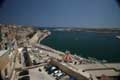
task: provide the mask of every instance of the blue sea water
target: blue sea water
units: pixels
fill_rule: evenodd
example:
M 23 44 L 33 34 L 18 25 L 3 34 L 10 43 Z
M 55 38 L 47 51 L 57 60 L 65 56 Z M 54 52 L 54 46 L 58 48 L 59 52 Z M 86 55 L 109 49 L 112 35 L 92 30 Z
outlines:
M 88 32 L 74 32 L 58 31 L 52 31 L 50 36 L 49 36 L 40 43 L 43 44 L 44 44 L 61 51 L 65 51 L 67 50 L 71 51 L 72 54 L 76 54 L 87 58 L 88 57 L 92 57 L 96 58 L 100 60 L 107 60 L 109 62 L 120 62 L 120 39 L 117 39 L 115 36 L 118 34 L 116 33 L 106 33 L 102 34 L 104 33 Z

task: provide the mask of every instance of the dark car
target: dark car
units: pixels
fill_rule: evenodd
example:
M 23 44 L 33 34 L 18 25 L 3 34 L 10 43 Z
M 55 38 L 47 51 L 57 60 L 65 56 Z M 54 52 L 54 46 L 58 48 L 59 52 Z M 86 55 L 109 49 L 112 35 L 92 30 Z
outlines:
M 53 65 L 45 65 L 44 67 L 47 72 L 52 66 Z
M 57 67 L 53 66 L 49 69 L 48 70 L 48 74 L 52 74 L 56 69 L 57 71 Z

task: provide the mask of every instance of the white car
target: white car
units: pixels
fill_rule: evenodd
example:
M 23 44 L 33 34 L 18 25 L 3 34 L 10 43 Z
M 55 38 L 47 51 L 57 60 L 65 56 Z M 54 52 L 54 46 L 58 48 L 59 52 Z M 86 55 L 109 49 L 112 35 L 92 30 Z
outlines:
M 57 80 L 61 79 L 64 75 L 64 73 L 62 72 L 58 73 L 56 76 L 56 80 Z
M 53 74 L 53 76 L 55 76 L 62 71 L 60 70 L 55 70 Z
M 53 66 L 51 69 L 52 70 L 58 69 L 57 68 Z
M 63 75 L 63 73 L 61 72 L 59 73 L 55 76 L 59 77 Z

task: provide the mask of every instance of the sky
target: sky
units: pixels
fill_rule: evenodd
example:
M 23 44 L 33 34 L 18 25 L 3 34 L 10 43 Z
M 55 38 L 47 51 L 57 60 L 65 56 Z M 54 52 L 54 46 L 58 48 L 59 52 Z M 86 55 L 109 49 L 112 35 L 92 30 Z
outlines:
M 117 26 L 119 29 L 120 25 L 120 7 L 117 5 L 116 0 L 6 0 L 5 2 L 0 9 L 0 23 L 16 24 L 27 25 L 44 26 L 51 27 L 49 26 L 58 27 L 87 27 L 89 28 L 94 27 L 98 28 L 110 27 L 116 28 Z

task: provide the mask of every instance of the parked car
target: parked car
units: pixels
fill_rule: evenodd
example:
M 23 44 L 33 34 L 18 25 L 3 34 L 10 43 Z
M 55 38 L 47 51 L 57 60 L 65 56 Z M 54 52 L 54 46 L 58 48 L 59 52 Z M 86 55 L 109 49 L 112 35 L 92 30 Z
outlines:
M 61 70 L 60 70 L 55 70 L 53 73 L 54 78 L 59 72 L 60 74 Z
M 56 80 L 58 80 L 62 78 L 64 75 L 65 77 L 65 73 L 61 72 L 59 72 L 56 76 Z
M 56 69 L 57 71 L 57 67 L 53 66 L 52 67 L 48 69 L 48 74 L 50 74 L 54 72 Z
M 52 66 L 53 65 L 45 65 L 44 67 L 47 72 Z

